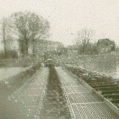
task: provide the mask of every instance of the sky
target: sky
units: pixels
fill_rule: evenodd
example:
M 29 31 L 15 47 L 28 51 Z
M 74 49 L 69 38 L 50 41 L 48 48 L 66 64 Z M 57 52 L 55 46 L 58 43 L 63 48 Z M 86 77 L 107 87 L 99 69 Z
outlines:
M 29 11 L 34 12 L 39 15 L 42 16 L 47 19 L 50 23 L 51 28 L 50 33 L 51 35 L 49 39 L 55 41 L 59 41 L 65 44 L 66 45 L 74 44 L 77 36 L 77 32 L 85 28 L 91 29 L 95 31 L 95 35 L 93 40 L 96 41 L 99 39 L 104 38 L 109 38 L 115 41 L 119 46 L 119 0 L 0 0 L 0 19 L 6 16 L 8 16 L 12 13 L 19 11 Z

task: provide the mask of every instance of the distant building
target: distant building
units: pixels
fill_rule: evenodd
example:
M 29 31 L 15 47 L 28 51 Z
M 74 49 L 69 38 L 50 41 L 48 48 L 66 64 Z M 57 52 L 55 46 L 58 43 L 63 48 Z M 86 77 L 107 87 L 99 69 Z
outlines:
M 35 54 L 35 56 L 40 57 L 44 57 L 44 55 L 48 54 L 46 55 L 50 55 L 54 52 L 58 52 L 60 48 L 61 49 L 63 47 L 64 47 L 62 43 L 54 41 L 46 40 L 38 40 L 36 41 L 35 41 L 34 45 L 35 45 L 33 49 L 33 44 L 31 44 L 33 43 L 29 44 L 28 52 L 31 56 L 34 52 Z M 20 53 L 20 50 L 18 47 L 18 55 L 19 57 L 23 55 Z
M 62 43 L 54 41 L 46 40 L 38 40 L 36 44 L 35 51 L 38 56 L 44 56 L 46 54 L 52 54 L 54 52 L 59 52 L 59 48 L 60 50 L 63 46 L 64 47 Z
M 99 39 L 97 43 L 97 49 L 99 53 L 102 53 L 114 51 L 116 46 L 114 41 L 109 40 L 111 39 L 105 38 L 107 39 Z

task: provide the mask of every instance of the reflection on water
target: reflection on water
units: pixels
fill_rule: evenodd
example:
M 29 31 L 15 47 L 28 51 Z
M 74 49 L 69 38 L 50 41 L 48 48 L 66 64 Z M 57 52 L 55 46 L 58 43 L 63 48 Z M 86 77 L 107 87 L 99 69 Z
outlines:
M 10 68 L 12 67 L 8 68 L 4 67 L 6 68 L 0 68 L 0 80 L 2 80 L 9 77 L 14 75 L 20 72 L 26 68 L 16 67 Z

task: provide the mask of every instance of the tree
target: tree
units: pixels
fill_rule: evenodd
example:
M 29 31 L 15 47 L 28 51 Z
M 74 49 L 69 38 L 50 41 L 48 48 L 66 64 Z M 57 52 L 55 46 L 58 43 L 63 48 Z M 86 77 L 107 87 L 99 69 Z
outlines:
M 7 56 L 6 43 L 6 20 L 4 18 L 2 25 L 2 35 L 4 46 L 4 53 L 6 59 Z
M 7 45 L 8 47 L 10 44 L 9 43 L 11 42 L 8 42 L 9 31 L 8 22 L 6 18 L 4 18 L 3 20 L 2 18 L 1 25 L 1 34 L 2 40 L 4 51 L 4 58 L 7 58 Z M 8 45 L 8 44 L 9 44 L 9 45 Z
M 14 13 L 10 16 L 11 24 L 12 35 L 16 36 L 18 40 L 21 53 L 24 55 L 28 55 L 28 50 L 30 45 L 32 44 L 32 49 L 34 55 L 35 53 L 35 44 L 37 40 L 43 37 L 47 36 L 49 29 L 49 22 L 47 20 L 42 18 L 43 17 L 40 17 L 34 13 L 28 12 L 16 12 L 18 13 Z
M 83 29 L 78 32 L 78 36 L 76 40 L 76 43 L 79 48 L 78 48 L 80 53 L 84 54 L 86 50 L 86 49 L 88 46 L 90 42 L 90 41 L 92 38 L 94 34 L 94 31 L 90 29 Z

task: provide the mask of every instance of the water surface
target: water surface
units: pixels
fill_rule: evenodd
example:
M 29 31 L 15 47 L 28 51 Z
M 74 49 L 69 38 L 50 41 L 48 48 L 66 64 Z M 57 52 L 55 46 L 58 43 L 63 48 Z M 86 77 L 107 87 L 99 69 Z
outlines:
M 22 71 L 26 69 L 25 68 L 19 67 L 14 67 L 10 68 L 12 67 L 8 68 L 4 67 L 5 68 L 0 68 L 0 80 L 2 80 L 10 77 L 16 74 L 17 74 Z

